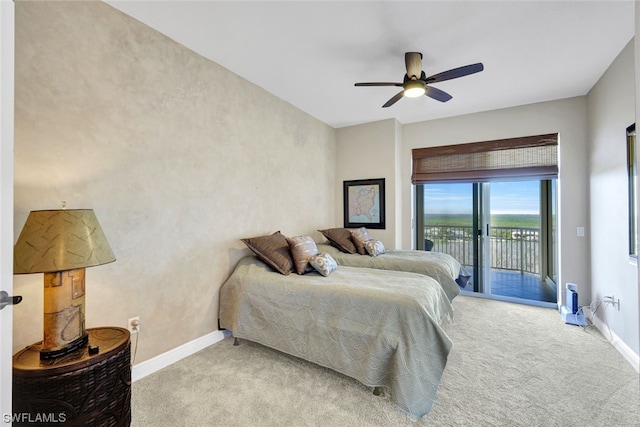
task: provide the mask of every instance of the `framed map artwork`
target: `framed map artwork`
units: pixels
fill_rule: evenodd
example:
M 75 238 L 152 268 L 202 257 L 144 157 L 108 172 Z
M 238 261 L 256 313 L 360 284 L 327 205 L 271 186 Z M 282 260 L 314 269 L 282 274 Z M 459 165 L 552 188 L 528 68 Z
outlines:
M 373 179 L 344 181 L 343 185 L 344 207 L 344 227 L 351 228 L 365 227 L 375 229 L 385 229 L 385 178 Z

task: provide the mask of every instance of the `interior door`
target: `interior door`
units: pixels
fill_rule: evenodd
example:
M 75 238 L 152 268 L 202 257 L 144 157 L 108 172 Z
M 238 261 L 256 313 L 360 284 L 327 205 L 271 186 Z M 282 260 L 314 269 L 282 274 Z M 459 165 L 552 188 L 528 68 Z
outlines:
M 14 3 L 10 1 L 0 1 L 0 177 L 0 290 L 6 291 L 9 295 L 13 295 L 13 254 L 13 152 L 14 56 Z M 12 363 L 12 320 L 13 308 L 9 306 L 0 311 L 0 410 L 2 424 L 10 424 L 11 405 Z

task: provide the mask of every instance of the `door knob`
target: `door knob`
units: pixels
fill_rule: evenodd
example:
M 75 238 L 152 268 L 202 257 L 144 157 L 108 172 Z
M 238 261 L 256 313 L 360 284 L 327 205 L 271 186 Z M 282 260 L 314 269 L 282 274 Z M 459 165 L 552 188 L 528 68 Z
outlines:
M 10 305 L 15 305 L 19 304 L 22 300 L 22 296 L 9 296 L 7 292 L 5 291 L 0 291 L 0 310 L 2 310 L 5 306 Z

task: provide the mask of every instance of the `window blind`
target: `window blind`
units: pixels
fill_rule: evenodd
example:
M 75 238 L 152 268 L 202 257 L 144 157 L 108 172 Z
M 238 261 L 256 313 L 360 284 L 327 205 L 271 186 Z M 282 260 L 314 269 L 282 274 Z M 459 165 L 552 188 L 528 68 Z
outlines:
M 503 178 L 525 178 L 548 179 L 557 178 L 558 170 L 558 134 L 547 134 L 532 136 L 444 146 L 414 149 L 412 151 L 413 162 L 412 183 L 417 185 L 435 181 L 442 182 L 480 182 Z

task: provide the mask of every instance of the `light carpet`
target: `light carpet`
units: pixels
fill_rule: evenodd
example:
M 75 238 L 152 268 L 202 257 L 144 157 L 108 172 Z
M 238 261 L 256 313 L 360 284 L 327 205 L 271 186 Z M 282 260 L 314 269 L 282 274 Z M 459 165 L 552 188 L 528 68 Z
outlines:
M 132 389 L 132 426 L 479 426 L 640 426 L 640 377 L 634 369 L 597 331 L 564 324 L 556 310 L 471 297 L 459 296 L 454 301 L 454 322 L 443 325 L 454 342 L 432 412 L 417 420 L 410 418 L 394 406 L 385 390 L 381 396 L 375 396 L 371 389 L 350 378 L 310 363 L 244 340 L 237 346 L 228 338 L 134 383 Z

